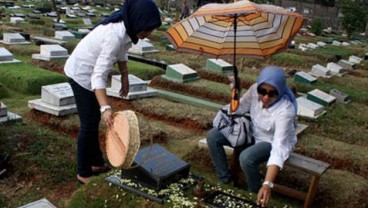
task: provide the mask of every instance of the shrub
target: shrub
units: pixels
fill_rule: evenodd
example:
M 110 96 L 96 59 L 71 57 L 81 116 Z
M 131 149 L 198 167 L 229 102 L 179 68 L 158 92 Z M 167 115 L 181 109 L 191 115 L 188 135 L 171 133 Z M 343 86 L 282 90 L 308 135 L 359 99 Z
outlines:
M 322 33 L 322 23 L 320 19 L 313 19 L 311 23 L 311 30 L 314 34 L 319 35 L 323 34 Z

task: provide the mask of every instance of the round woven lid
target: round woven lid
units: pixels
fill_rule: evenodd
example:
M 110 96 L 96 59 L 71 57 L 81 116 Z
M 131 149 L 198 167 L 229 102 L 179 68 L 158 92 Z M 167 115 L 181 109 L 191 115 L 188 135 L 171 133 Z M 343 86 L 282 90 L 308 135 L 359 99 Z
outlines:
M 107 157 L 111 165 L 115 167 L 122 168 L 129 168 L 133 162 L 136 155 L 139 149 L 140 145 L 140 138 L 138 120 L 134 112 L 130 110 L 125 110 L 114 113 L 113 120 L 113 126 L 107 129 L 106 134 L 106 149 Z

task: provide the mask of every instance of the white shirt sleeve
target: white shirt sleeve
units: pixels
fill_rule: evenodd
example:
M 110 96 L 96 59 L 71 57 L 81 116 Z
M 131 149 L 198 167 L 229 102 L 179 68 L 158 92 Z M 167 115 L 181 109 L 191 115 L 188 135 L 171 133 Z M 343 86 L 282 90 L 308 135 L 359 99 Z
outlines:
M 121 44 L 117 35 L 112 32 L 109 32 L 103 39 L 102 43 L 101 44 L 101 51 L 97 58 L 93 73 L 92 72 L 91 83 L 92 90 L 99 89 L 106 89 L 107 87 L 107 80 L 109 72 L 111 72 L 112 68 L 114 64 L 117 60 L 117 58 L 120 52 Z
M 256 85 L 258 84 L 253 84 L 247 91 L 240 99 L 240 103 L 239 108 L 241 112 L 246 112 L 250 111 L 250 109 L 252 101 L 252 97 L 254 94 L 254 90 L 256 90 Z

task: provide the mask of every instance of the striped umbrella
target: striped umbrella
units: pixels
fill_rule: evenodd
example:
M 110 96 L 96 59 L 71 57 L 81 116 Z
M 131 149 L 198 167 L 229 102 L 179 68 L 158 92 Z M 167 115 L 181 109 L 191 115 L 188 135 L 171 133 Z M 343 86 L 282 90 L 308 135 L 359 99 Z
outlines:
M 164 34 L 169 40 L 177 51 L 198 53 L 218 58 L 232 55 L 234 60 L 234 72 L 235 86 L 232 92 L 231 112 L 234 112 L 238 107 L 240 87 L 238 81 L 238 72 L 236 66 L 236 55 L 255 57 L 266 57 L 285 50 L 293 37 L 298 31 L 303 23 L 303 17 L 299 14 L 277 6 L 260 4 L 256 4 L 246 0 L 236 2 L 227 4 L 207 4 L 200 8 L 189 17 L 179 22 L 165 32 Z

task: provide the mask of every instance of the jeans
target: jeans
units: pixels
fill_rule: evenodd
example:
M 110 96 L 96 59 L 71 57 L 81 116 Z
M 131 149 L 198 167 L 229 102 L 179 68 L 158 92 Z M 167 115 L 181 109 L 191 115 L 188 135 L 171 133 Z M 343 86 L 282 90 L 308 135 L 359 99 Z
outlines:
M 104 160 L 100 149 L 99 140 L 99 123 L 101 119 L 100 109 L 95 93 L 88 90 L 82 87 L 72 79 L 70 77 L 68 80 L 71 86 L 75 99 L 79 117 L 80 121 L 80 127 L 78 135 L 77 148 L 78 174 L 82 177 L 88 177 L 92 176 L 92 166 L 104 166 Z

